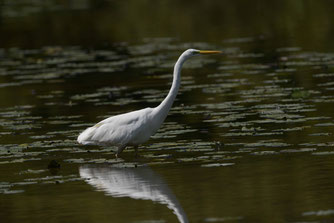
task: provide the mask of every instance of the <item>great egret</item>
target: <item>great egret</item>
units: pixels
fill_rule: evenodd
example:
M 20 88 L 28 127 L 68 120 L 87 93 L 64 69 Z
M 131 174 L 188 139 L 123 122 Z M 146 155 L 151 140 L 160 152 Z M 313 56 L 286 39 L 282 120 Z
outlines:
M 118 147 L 116 154 L 116 158 L 127 146 L 134 146 L 137 155 L 138 144 L 139 145 L 145 142 L 159 129 L 166 117 L 170 109 L 177 94 L 179 87 L 180 87 L 181 71 L 182 66 L 186 60 L 195 55 L 208 54 L 217 54 L 222 52 L 220 51 L 213 51 L 203 50 L 189 49 L 184 52 L 181 55 L 174 66 L 173 81 L 171 88 L 167 96 L 160 104 L 160 105 L 154 108 L 146 108 L 131 112 L 110 117 L 101 121 L 95 125 L 86 129 L 78 136 L 77 140 L 80 144 L 87 145 L 91 145 L 114 146 Z

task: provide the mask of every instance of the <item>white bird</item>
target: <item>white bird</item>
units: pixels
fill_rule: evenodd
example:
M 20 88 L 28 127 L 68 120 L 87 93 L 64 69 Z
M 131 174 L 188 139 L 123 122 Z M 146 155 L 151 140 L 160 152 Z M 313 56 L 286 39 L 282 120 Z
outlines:
M 116 158 L 127 146 L 134 146 L 137 155 L 138 145 L 142 144 L 148 140 L 157 131 L 164 121 L 174 101 L 180 86 L 181 76 L 181 68 L 185 61 L 191 57 L 202 54 L 217 54 L 222 52 L 220 51 L 214 51 L 189 49 L 181 54 L 174 67 L 173 80 L 171 88 L 167 96 L 157 107 L 151 108 L 150 107 L 135 111 L 110 117 L 101 121 L 95 125 L 86 129 L 78 136 L 77 140 L 80 144 L 87 145 L 117 146 Z

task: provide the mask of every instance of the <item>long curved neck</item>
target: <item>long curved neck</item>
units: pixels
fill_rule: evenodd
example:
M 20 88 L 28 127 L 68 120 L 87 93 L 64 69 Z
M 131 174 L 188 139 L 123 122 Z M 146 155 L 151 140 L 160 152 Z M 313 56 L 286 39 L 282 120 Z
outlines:
M 159 113 L 160 118 L 164 119 L 167 115 L 169 111 L 178 92 L 180 86 L 181 78 L 181 69 L 183 64 L 187 58 L 186 56 L 181 55 L 176 63 L 174 67 L 173 80 L 171 88 L 166 98 L 162 101 L 160 105 L 155 108 L 156 112 Z

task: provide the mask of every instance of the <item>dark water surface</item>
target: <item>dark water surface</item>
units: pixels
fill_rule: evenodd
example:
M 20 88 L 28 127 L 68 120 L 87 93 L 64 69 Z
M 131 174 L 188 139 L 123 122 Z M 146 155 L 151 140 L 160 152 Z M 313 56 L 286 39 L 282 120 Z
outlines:
M 51 0 L 45 5 L 38 1 L 33 4 L 2 1 L 0 29 L 11 35 L 1 35 L 0 70 L 0 222 L 121 222 L 146 223 L 183 222 L 334 222 L 334 120 L 334 52 L 331 20 L 333 4 L 326 1 L 281 1 L 281 5 L 271 1 L 237 2 L 227 1 L 197 2 L 182 12 L 182 1 L 161 1 L 165 4 L 130 0 L 126 4 L 109 1 L 71 1 L 67 5 Z M 191 58 L 184 66 L 179 94 L 163 126 L 151 140 L 140 148 L 140 157 L 136 158 L 132 148 L 127 148 L 116 161 L 112 148 L 78 145 L 75 138 L 83 129 L 109 116 L 159 104 L 168 92 L 172 79 L 172 69 L 177 58 L 187 48 L 223 50 L 223 55 Z M 139 8 L 149 13 L 136 22 L 130 23 Z M 168 10 L 173 8 L 178 22 L 167 23 L 163 18 L 169 18 Z M 201 8 L 209 16 L 201 18 L 194 16 Z M 205 31 L 214 30 L 195 36 L 202 24 Z M 60 168 L 47 168 L 54 159 Z M 125 5 L 129 16 L 128 20 L 124 16 Z M 30 30 L 23 39 L 23 30 Z M 75 30 L 65 28 L 70 23 Z M 47 20 L 50 26 L 40 25 Z M 152 15 L 156 23 L 149 22 Z M 120 18 L 113 23 L 111 18 Z M 133 28 L 123 28 L 132 24 Z

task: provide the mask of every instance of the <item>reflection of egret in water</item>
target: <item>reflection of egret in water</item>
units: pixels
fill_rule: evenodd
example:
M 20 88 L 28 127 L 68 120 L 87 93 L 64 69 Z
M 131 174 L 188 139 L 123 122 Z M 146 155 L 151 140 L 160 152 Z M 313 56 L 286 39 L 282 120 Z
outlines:
M 188 221 L 186 214 L 176 198 L 163 179 L 150 168 L 149 167 L 127 168 L 120 168 L 109 166 L 86 165 L 80 167 L 80 176 L 86 180 L 90 184 L 100 190 L 106 192 L 106 194 L 115 197 L 129 197 L 135 199 L 151 200 L 162 204 L 166 204 L 169 209 L 173 210 L 180 223 L 187 223 Z

